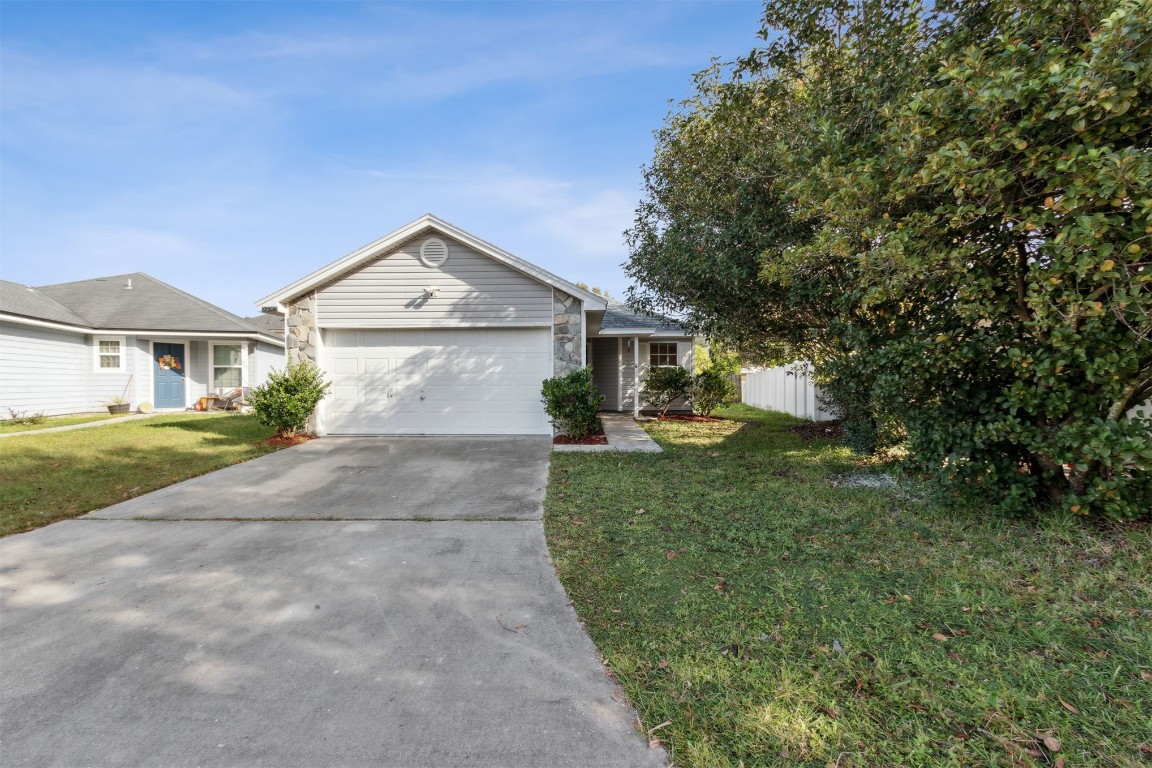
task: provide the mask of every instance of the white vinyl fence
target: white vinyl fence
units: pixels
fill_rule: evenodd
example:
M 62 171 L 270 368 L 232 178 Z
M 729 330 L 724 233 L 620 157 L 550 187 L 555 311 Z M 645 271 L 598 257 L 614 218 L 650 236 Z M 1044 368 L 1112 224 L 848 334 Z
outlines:
M 803 366 L 784 366 L 748 372 L 741 375 L 741 385 L 742 403 L 756 407 L 779 411 L 815 421 L 827 421 L 836 417 L 820 403 L 820 391 L 811 381 Z

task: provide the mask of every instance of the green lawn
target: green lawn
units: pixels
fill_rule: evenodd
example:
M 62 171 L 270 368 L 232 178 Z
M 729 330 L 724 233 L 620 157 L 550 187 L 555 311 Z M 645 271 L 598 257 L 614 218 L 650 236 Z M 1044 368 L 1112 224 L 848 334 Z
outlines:
M 1043 524 L 994 518 L 931 496 L 913 484 L 888 489 L 847 487 L 845 478 L 884 471 L 831 443 L 807 445 L 787 430 L 791 417 L 738 407 L 723 414 L 737 420 L 714 423 L 663 423 L 647 427 L 665 454 L 554 454 L 544 522 L 556 567 L 582 620 L 652 735 L 669 749 L 676 766 L 1044 766 L 1148 766 L 1152 755 L 1152 528 L 1146 523 L 1095 529 L 1065 519 Z
M 273 436 L 274 430 L 257 424 L 254 416 L 231 414 L 180 414 L 118 423 L 81 430 L 0 439 L 0 536 L 16 533 L 77 516 L 228 465 L 237 463 L 277 450 L 259 442 Z
M 53 417 L 47 417 L 41 424 L 13 424 L 10 420 L 0 421 L 0 434 L 33 431 L 100 421 L 116 417 L 111 414 L 86 414 L 80 415 Z

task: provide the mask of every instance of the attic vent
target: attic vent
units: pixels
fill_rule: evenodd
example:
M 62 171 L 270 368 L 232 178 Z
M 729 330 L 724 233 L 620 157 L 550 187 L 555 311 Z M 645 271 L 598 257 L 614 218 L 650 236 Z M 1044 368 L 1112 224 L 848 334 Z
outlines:
M 426 267 L 433 268 L 438 268 L 447 262 L 448 254 L 448 249 L 446 244 L 440 239 L 433 238 L 425 241 L 421 246 L 419 259 Z

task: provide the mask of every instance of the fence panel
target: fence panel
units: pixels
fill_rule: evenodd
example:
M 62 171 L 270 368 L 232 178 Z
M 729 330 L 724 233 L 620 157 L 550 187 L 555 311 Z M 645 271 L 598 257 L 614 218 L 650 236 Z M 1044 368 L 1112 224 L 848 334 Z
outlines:
M 821 404 L 819 388 L 813 384 L 809 375 L 791 365 L 742 373 L 741 395 L 743 404 L 784 412 L 792 415 L 817 421 L 827 421 L 836 417 Z

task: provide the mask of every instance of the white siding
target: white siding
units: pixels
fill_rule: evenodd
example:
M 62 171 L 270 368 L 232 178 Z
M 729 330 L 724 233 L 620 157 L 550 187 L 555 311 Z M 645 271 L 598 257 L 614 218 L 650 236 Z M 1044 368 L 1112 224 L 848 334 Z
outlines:
M 441 238 L 449 247 L 448 261 L 439 268 L 426 268 L 418 259 L 421 244 L 428 238 L 420 238 L 318 290 L 316 306 L 318 326 L 324 328 L 352 328 L 375 327 L 408 328 L 430 327 L 527 326 L 551 325 L 553 317 L 552 290 L 547 286 L 471 249 L 445 238 Z M 439 287 L 439 295 L 429 298 L 423 296 L 426 287 Z
M 83 334 L 37 328 L 16 324 L 5 323 L 0 328 L 0 419 L 9 417 L 8 409 L 30 413 L 42 412 L 47 415 L 59 415 L 96 410 L 101 406 L 87 397 L 87 383 L 93 368 L 92 350 Z
M 248 378 L 244 385 L 251 387 L 261 386 L 266 383 L 269 372 L 274 369 L 281 370 L 285 369 L 285 356 L 283 348 L 263 342 L 257 342 L 250 345 L 252 349 L 248 361 Z
M 766 409 L 784 412 L 798 417 L 821 421 L 831 420 L 835 416 L 820 403 L 820 391 L 806 374 L 794 372 L 792 366 L 783 366 L 749 373 L 743 377 L 742 400 L 744 404 Z

